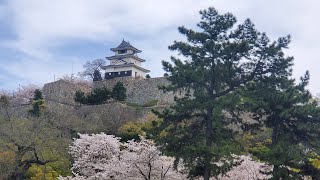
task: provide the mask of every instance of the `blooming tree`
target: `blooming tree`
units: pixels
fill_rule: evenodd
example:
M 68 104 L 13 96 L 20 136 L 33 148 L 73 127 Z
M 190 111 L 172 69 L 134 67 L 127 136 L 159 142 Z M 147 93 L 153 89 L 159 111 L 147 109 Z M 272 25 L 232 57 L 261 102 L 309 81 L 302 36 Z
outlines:
M 94 135 L 80 134 L 80 139 L 76 139 L 70 147 L 70 153 L 74 159 L 74 163 L 72 169 L 75 177 L 70 179 L 119 179 L 138 180 L 143 179 L 147 180 L 156 179 L 162 180 L 169 179 L 186 179 L 186 175 L 173 169 L 173 158 L 161 155 L 161 152 L 156 148 L 152 142 L 143 138 L 138 143 L 132 140 L 125 143 L 121 143 L 118 138 L 112 135 L 107 135 L 103 133 L 99 134 L 92 134 Z
M 64 75 L 60 78 L 58 79 L 61 80 L 62 80 L 72 83 L 78 87 L 92 88 L 93 85 L 92 82 L 85 79 L 81 77 L 77 76 L 75 76 L 66 74 Z
M 32 84 L 30 84 L 28 85 L 22 86 L 16 94 L 13 100 L 13 104 L 18 105 L 29 104 L 31 103 L 34 96 L 34 93 L 36 89 L 40 89 L 40 87 L 36 85 Z
M 180 180 L 188 178 L 182 166 L 179 166 L 178 171 L 174 170 L 173 165 L 174 158 L 161 155 L 161 153 L 153 143 L 153 142 L 142 137 L 140 142 L 132 140 L 124 143 L 120 142 L 120 139 L 112 135 L 107 135 L 103 133 L 90 135 L 86 134 L 79 134 L 80 138 L 75 140 L 70 147 L 70 153 L 75 161 L 71 169 L 76 177 L 60 177 L 61 180 L 65 180 L 70 179 L 74 180 L 91 179 L 109 179 L 120 180 L 124 179 L 129 180 L 164 180 L 171 179 Z M 263 172 L 271 171 L 272 167 L 267 164 L 255 161 L 250 156 L 240 156 L 239 159 L 240 165 L 233 167 L 228 173 L 219 175 L 218 178 L 222 180 L 233 180 L 248 179 L 252 180 L 267 179 L 271 177 Z M 211 177 L 210 179 L 214 180 L 215 178 Z
M 239 161 L 241 161 L 241 164 L 232 168 L 232 169 L 219 179 L 228 180 L 239 180 L 248 179 L 253 180 L 266 179 L 270 179 L 271 177 L 270 173 L 273 167 L 272 166 L 262 162 L 259 162 L 254 160 L 249 156 L 245 156 L 243 155 L 239 157 Z

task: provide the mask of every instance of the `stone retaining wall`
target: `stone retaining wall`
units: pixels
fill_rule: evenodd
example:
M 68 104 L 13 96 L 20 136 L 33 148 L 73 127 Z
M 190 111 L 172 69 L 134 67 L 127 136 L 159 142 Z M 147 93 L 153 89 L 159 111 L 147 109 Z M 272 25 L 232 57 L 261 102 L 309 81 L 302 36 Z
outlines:
M 112 89 L 115 84 L 119 81 L 123 83 L 127 90 L 127 102 L 139 104 L 144 104 L 154 100 L 157 100 L 159 105 L 168 104 L 172 104 L 174 99 L 174 94 L 171 92 L 164 93 L 161 89 L 160 91 L 158 86 L 169 85 L 169 81 L 164 77 L 154 78 L 147 78 L 147 79 L 128 77 L 123 77 L 121 78 L 117 78 L 106 80 L 95 82 L 94 83 L 94 88 L 108 87 L 106 88 L 111 89 Z

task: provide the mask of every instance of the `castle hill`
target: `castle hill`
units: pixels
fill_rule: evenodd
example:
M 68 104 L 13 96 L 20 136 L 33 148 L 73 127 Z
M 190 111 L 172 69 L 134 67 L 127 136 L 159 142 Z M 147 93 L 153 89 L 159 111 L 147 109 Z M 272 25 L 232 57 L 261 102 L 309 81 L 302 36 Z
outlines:
M 0 2 L 1 41 L 0 54 L 0 180 L 86 180 L 238 180 L 242 179 L 255 180 L 269 179 L 276 180 L 320 180 L 320 86 L 317 82 L 320 64 L 316 59 L 319 48 L 315 17 L 320 16 L 317 8 L 320 3 L 295 1 L 281 2 L 273 0 L 266 2 L 254 2 L 243 0 L 191 1 L 128 1 L 47 1 L 33 0 L 26 2 L 14 0 Z

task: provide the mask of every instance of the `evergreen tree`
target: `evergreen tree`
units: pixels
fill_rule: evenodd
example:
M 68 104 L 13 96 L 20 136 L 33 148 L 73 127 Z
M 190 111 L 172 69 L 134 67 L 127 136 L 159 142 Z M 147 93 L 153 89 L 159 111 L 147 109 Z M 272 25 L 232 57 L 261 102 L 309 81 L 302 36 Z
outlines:
M 231 130 L 227 126 L 232 120 L 227 120 L 225 111 L 237 105 L 232 101 L 237 97 L 237 91 L 241 89 L 250 82 L 257 80 L 262 76 L 266 76 L 272 72 L 277 75 L 281 74 L 283 69 L 290 65 L 292 61 L 291 57 L 284 57 L 283 48 L 286 48 L 290 40 L 289 36 L 281 38 L 271 43 L 265 33 L 261 33 L 256 30 L 252 22 L 248 19 L 243 23 L 235 27 L 236 19 L 233 15 L 229 13 L 220 15 L 213 7 L 200 12 L 202 21 L 197 25 L 201 31 L 198 32 L 184 27 L 179 27 L 179 32 L 187 37 L 188 42 L 181 42 L 175 41 L 173 45 L 169 46 L 169 49 L 178 51 L 184 58 L 184 61 L 173 56 L 171 59 L 173 63 L 163 62 L 164 70 L 170 74 L 168 78 L 171 83 L 171 85 L 162 88 L 167 91 L 173 91 L 182 90 L 184 96 L 175 98 L 176 104 L 162 113 L 156 112 L 163 120 L 162 124 L 157 129 L 160 135 L 156 142 L 161 144 L 166 153 L 175 156 L 177 161 L 182 160 L 189 169 L 190 176 L 203 176 L 205 180 L 209 180 L 210 177 L 228 171 L 231 165 L 232 153 L 236 150 L 233 139 L 233 135 Z
M 94 91 L 90 93 L 85 99 L 86 104 L 93 105 L 102 104 L 104 103 L 111 98 L 111 94 L 110 90 L 105 87 L 101 88 L 97 88 L 93 90 Z
M 123 84 L 122 82 L 118 81 L 114 87 L 113 86 L 112 93 L 112 97 L 117 100 L 120 101 L 125 101 L 126 97 L 126 89 Z
M 42 93 L 40 89 L 36 89 L 34 92 L 34 96 L 33 100 L 36 100 L 34 101 L 39 100 L 43 99 L 43 97 Z
M 40 117 L 42 111 L 45 107 L 45 102 L 43 98 L 43 96 L 41 90 L 37 89 L 34 92 L 34 96 L 32 105 L 32 109 L 29 110 L 29 113 L 34 116 L 36 117 Z
M 309 79 L 309 75 L 308 71 L 301 79 L 301 82 L 296 85 L 294 79 L 290 79 L 291 74 L 291 70 L 287 68 L 287 76 L 280 77 L 273 75 L 269 77 L 264 77 L 259 83 L 251 84 L 246 90 L 246 94 L 250 94 L 252 100 L 250 104 L 256 115 L 267 127 L 272 129 L 272 143 L 263 150 L 258 150 L 251 152 L 256 156 L 262 160 L 270 163 L 274 165 L 273 172 L 273 179 L 303 179 L 302 175 L 310 175 L 315 179 L 320 179 L 320 169 L 316 169 L 310 162 L 310 158 L 317 158 L 320 152 L 320 136 L 319 132 L 320 126 L 320 108 L 316 100 L 312 98 L 310 92 L 306 89 Z
M 93 81 L 101 81 L 102 79 L 102 78 L 101 74 L 99 70 L 94 70 L 93 77 Z

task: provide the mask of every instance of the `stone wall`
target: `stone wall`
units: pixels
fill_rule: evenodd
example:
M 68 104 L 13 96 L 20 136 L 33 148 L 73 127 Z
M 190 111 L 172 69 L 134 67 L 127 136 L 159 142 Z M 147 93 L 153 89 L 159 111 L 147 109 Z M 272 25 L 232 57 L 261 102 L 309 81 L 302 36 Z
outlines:
M 173 103 L 174 98 L 174 94 L 171 92 L 164 93 L 163 91 L 158 88 L 159 86 L 168 85 L 169 81 L 164 77 L 154 78 L 148 78 L 146 79 L 130 77 L 124 77 L 120 78 L 117 78 L 106 80 L 95 82 L 94 83 L 94 88 L 98 88 L 105 87 L 109 89 L 112 89 L 117 82 L 120 81 L 123 83 L 127 90 L 127 102 L 139 104 L 144 104 L 154 100 L 157 100 L 159 105 L 169 104 Z
M 136 108 L 128 106 L 124 104 L 118 103 L 117 102 L 113 103 L 98 105 L 86 106 L 88 105 L 75 106 L 58 103 L 52 101 L 48 101 L 47 104 L 48 110 L 53 113 L 56 117 L 61 116 L 65 117 L 65 121 L 71 121 L 75 119 L 79 121 L 89 125 L 89 127 L 94 129 L 88 129 L 89 132 L 99 132 L 116 133 L 119 127 L 120 127 L 125 123 L 130 121 L 133 122 L 143 122 L 149 114 L 152 114 L 151 109 L 162 111 L 164 107 L 160 106 L 156 106 L 145 108 Z
M 79 90 L 86 92 L 90 92 L 91 91 L 91 87 L 84 85 L 79 84 L 64 80 L 59 80 L 57 81 L 45 84 L 42 90 L 44 97 L 47 100 L 56 102 L 69 105 L 74 105 L 76 104 L 74 100 L 75 94 L 76 91 Z
M 165 93 L 161 90 L 159 90 L 159 86 L 168 85 L 169 81 L 165 77 L 153 78 L 141 79 L 143 78 L 125 77 L 116 78 L 94 82 L 93 88 L 98 88 L 105 87 L 111 90 L 118 81 L 122 81 L 127 90 L 127 102 L 132 103 L 143 105 L 149 102 L 157 100 L 158 105 L 166 105 L 174 103 L 174 92 L 169 92 Z M 91 92 L 92 88 L 84 85 L 80 85 L 69 81 L 64 80 L 61 80 L 45 84 L 42 91 L 46 100 L 54 101 L 55 102 L 70 105 L 77 105 L 74 100 L 75 92 L 79 90 L 86 92 Z

